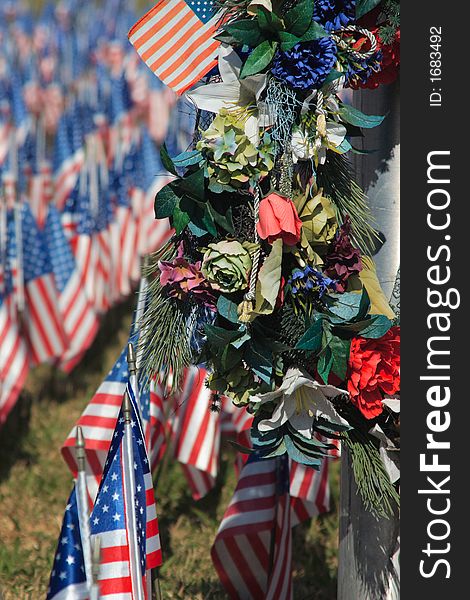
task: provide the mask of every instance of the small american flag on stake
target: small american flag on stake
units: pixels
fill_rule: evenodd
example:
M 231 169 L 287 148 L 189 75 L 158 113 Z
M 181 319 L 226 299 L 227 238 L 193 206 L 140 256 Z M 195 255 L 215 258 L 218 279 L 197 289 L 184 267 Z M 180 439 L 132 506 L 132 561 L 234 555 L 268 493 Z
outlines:
M 201 79 L 217 64 L 216 53 L 220 43 L 214 37 L 221 17 L 214 12 L 214 4 L 212 0 L 161 0 L 133 26 L 128 35 L 130 41 L 146 64 L 163 82 L 180 95 Z

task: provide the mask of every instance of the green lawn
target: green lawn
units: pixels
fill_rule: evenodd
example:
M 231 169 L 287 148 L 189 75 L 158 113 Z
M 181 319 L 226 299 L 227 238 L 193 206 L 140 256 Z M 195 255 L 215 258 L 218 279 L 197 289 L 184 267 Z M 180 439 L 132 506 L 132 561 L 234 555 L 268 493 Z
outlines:
M 3 600 L 40 600 L 44 597 L 66 500 L 72 485 L 70 474 L 59 452 L 60 446 L 92 394 L 111 366 L 126 341 L 130 318 L 130 305 L 116 308 L 106 318 L 100 335 L 83 362 L 71 376 L 66 377 L 49 367 L 37 369 L 28 380 L 27 391 L 6 427 L 0 433 L 0 587 L 3 592 Z M 226 598 L 211 563 L 210 550 L 219 522 L 230 499 L 236 482 L 233 467 L 233 453 L 226 441 L 223 445 L 221 469 L 217 486 L 207 497 L 197 503 L 192 500 L 179 466 L 168 460 L 158 483 L 157 498 L 164 562 L 160 575 L 163 598 L 193 600 Z M 332 513 L 294 529 L 294 600 L 334 600 L 336 595 L 337 543 L 338 464 L 332 464 Z

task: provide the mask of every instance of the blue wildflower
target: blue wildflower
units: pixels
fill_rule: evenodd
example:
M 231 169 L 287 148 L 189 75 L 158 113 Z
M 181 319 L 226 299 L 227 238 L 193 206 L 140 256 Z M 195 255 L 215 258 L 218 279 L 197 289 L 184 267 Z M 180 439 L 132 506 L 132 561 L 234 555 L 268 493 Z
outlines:
M 293 270 L 287 284 L 286 291 L 291 293 L 295 308 L 300 308 L 307 313 L 316 305 L 320 304 L 323 296 L 329 291 L 335 291 L 335 281 L 309 265 L 302 269 L 298 268 Z
M 274 58 L 272 70 L 272 74 L 278 79 L 285 82 L 294 88 L 305 91 L 313 89 L 319 89 L 336 62 L 337 48 L 335 42 L 329 37 L 324 37 L 314 41 L 296 44 L 290 51 L 278 51 Z

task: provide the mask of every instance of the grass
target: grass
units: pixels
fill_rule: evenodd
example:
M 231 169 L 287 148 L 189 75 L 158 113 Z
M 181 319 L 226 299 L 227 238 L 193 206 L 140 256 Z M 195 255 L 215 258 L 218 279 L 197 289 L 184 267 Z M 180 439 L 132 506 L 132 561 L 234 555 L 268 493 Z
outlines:
M 130 322 L 130 303 L 113 310 L 105 319 L 100 334 L 92 348 L 76 371 L 67 377 L 50 367 L 37 368 L 28 381 L 26 390 L 6 426 L 0 433 L 0 587 L 4 600 L 35 600 L 44 599 L 66 500 L 72 486 L 72 479 L 59 451 L 63 441 L 125 342 Z M 210 558 L 210 547 L 236 483 L 233 467 L 233 452 L 228 444 L 223 443 L 221 467 L 217 485 L 207 497 L 198 502 L 193 502 L 179 465 L 168 461 L 158 483 L 157 497 L 164 561 L 160 574 L 163 599 L 215 600 L 228 598 L 219 583 Z M 336 594 L 338 499 L 338 464 L 332 464 L 332 513 L 294 528 L 293 557 L 294 595 L 296 600 L 335 600 Z

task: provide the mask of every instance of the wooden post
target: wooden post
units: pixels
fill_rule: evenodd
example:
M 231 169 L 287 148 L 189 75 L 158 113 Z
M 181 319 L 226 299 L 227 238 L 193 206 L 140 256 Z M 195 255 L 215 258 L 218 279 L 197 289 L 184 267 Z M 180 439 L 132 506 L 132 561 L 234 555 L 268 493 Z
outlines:
M 399 571 L 397 560 L 399 549 L 399 514 L 390 519 L 376 518 L 364 506 L 356 487 L 347 450 L 343 447 L 341 471 L 340 519 L 339 530 L 338 600 L 399 600 Z M 387 297 L 391 294 L 399 264 L 399 124 L 398 83 L 369 91 L 353 92 L 352 101 L 356 107 L 368 114 L 388 115 L 381 126 L 367 131 L 362 143 L 358 144 L 362 149 L 377 149 L 376 153 L 367 156 L 361 155 L 353 161 L 357 179 L 368 195 L 372 214 L 376 221 L 378 229 L 383 232 L 386 242 L 375 258 L 378 276 Z

